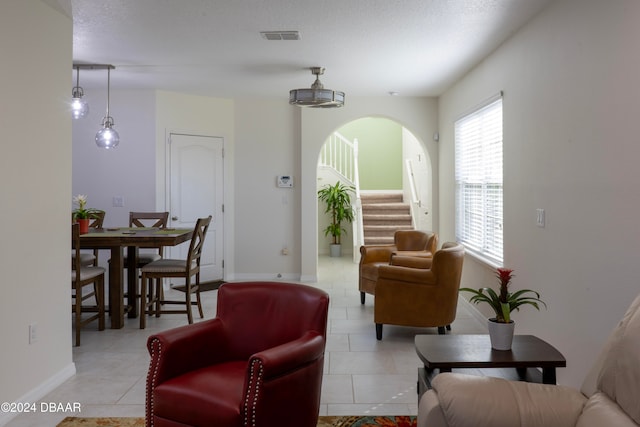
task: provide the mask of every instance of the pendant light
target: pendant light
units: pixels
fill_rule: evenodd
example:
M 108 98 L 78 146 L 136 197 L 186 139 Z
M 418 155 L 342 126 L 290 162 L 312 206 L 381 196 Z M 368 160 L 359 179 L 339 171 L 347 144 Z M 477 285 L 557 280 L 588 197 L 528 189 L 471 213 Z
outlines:
M 77 77 L 76 86 L 72 90 L 72 100 L 71 104 L 72 118 L 75 119 L 79 119 L 84 117 L 88 114 L 89 110 L 89 106 L 87 102 L 83 99 L 84 93 L 82 88 L 79 84 L 79 66 L 75 66 L 77 73 Z
M 343 107 L 345 96 L 344 92 L 325 89 L 318 77 L 324 73 L 325 69 L 322 67 L 310 67 L 312 74 L 316 76 L 316 79 L 310 88 L 298 89 L 294 89 L 290 91 L 289 104 L 305 107 L 318 108 L 334 108 Z
M 116 130 L 114 128 L 113 130 L 114 122 L 113 118 L 109 115 L 110 95 L 110 71 L 114 66 L 109 65 L 107 68 L 108 75 L 107 90 L 107 105 L 106 114 L 102 121 L 102 128 L 96 133 L 95 141 L 98 147 L 107 149 L 111 149 L 117 147 L 119 143 L 119 136 Z

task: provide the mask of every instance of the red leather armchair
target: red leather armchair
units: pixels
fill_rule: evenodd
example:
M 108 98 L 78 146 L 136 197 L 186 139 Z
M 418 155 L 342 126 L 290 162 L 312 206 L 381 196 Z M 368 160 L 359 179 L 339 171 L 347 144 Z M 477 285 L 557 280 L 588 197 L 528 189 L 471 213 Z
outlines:
M 265 426 L 316 427 L 320 402 L 329 297 L 323 290 L 304 285 L 276 282 L 225 283 L 218 290 L 216 318 L 152 335 L 147 344 L 151 359 L 147 380 L 146 411 L 146 427 L 209 426 Z

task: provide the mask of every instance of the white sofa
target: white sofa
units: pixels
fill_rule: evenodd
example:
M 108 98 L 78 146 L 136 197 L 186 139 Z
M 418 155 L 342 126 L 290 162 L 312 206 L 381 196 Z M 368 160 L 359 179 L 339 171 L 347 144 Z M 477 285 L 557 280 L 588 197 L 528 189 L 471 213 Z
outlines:
M 432 389 L 426 392 L 419 402 L 418 417 L 418 427 L 566 427 L 636 427 L 640 426 L 640 295 L 635 300 L 609 338 L 598 360 L 584 381 L 580 390 L 562 386 L 520 382 L 488 377 L 475 376 L 453 373 L 443 373 L 436 376 L 432 382 Z

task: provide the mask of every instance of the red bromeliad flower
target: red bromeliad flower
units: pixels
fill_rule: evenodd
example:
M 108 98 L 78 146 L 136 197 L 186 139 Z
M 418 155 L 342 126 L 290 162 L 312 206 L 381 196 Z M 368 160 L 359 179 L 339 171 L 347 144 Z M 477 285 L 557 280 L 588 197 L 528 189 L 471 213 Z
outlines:
M 513 276 L 513 270 L 505 268 L 497 268 L 497 275 L 500 281 L 500 294 L 499 298 L 502 303 L 508 303 L 508 287 Z

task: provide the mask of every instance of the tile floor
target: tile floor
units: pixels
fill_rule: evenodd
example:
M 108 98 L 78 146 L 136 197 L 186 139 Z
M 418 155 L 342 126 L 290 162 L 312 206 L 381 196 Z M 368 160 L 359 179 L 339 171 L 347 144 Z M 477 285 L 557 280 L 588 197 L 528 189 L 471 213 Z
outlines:
M 367 295 L 365 306 L 361 305 L 357 284 L 357 266 L 348 257 L 338 258 L 320 257 L 319 262 L 319 282 L 312 284 L 330 293 L 330 306 L 325 371 L 322 391 L 320 415 L 417 414 L 417 370 L 421 363 L 415 351 L 413 342 L 415 333 L 437 334 L 436 328 L 422 329 L 384 326 L 383 341 L 376 341 L 373 319 L 373 297 Z M 91 417 L 104 416 L 144 416 L 145 382 L 149 359 L 146 347 L 146 338 L 155 332 L 186 324 L 186 315 L 165 315 L 160 318 L 149 318 L 146 330 L 139 330 L 138 319 L 127 319 L 124 329 L 99 331 L 91 324 L 82 332 L 82 345 L 72 350 L 77 374 L 40 401 L 47 402 L 81 402 L 81 416 Z M 452 326 L 452 333 L 486 333 L 486 326 L 471 314 L 469 305 L 461 300 L 456 320 Z M 22 414 L 8 423 L 7 427 L 39 427 L 54 426 L 67 415 L 79 414 L 40 414 Z M 205 318 L 215 317 L 216 291 L 203 293 Z

